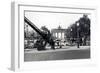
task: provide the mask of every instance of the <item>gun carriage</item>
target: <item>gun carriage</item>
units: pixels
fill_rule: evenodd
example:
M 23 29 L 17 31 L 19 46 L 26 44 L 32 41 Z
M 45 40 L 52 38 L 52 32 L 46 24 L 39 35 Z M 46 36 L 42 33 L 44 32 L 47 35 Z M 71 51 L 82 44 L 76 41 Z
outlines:
M 31 27 L 33 27 L 31 28 L 37 32 L 41 37 L 41 39 L 40 37 L 41 42 L 37 41 L 37 50 L 45 50 L 46 44 L 48 43 L 51 47 L 51 49 L 55 49 L 55 44 L 53 38 L 52 39 L 51 34 L 49 30 L 46 31 L 49 33 L 46 33 L 40 30 L 35 24 L 31 22 L 28 18 L 24 17 L 24 21 Z M 43 42 L 43 41 L 45 41 L 44 45 Z M 41 43 L 42 43 L 42 44 L 41 45 Z

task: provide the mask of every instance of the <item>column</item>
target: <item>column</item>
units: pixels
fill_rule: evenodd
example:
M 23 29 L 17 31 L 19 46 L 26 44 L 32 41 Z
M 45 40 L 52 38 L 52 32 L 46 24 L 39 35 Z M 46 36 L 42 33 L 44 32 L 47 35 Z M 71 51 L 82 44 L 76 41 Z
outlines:
M 61 33 L 61 40 L 62 38 L 62 31 Z
M 59 33 L 57 31 L 57 38 L 59 38 Z

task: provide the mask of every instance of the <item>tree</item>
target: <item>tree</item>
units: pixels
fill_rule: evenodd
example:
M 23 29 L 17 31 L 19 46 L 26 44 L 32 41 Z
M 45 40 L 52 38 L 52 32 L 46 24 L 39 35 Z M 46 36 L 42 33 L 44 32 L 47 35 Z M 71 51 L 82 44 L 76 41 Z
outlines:
M 79 37 L 80 39 L 84 38 L 84 42 L 85 44 L 83 45 L 86 45 L 86 41 L 88 37 L 90 40 L 90 24 L 91 22 L 87 15 L 83 15 L 83 17 L 82 17 L 73 24 L 69 26 L 66 30 L 66 34 L 65 32 L 66 38 L 69 42 L 71 37 L 71 39 L 76 39 L 77 37 L 77 32 L 78 34 L 79 32 Z M 77 26 L 77 23 L 79 23 L 79 26 Z M 77 31 L 78 29 L 78 32 Z

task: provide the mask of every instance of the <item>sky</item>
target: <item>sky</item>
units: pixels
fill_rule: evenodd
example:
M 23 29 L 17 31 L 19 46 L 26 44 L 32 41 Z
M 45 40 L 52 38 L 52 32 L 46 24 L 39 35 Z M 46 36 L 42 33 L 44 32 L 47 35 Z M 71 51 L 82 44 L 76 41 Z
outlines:
M 64 29 L 68 28 L 71 24 L 75 23 L 75 21 L 80 20 L 78 19 L 84 15 L 82 14 L 76 14 L 62 13 L 57 13 L 43 12 L 34 12 L 30 11 L 32 12 L 27 11 L 26 13 L 25 11 L 25 16 L 33 23 L 39 28 L 41 28 L 41 26 L 46 26 L 49 30 L 54 29 L 59 27 L 57 26 L 60 26 Z M 31 26 L 30 28 L 29 26 L 29 30 L 32 30 Z M 91 15 L 87 16 L 90 17 L 90 16 Z

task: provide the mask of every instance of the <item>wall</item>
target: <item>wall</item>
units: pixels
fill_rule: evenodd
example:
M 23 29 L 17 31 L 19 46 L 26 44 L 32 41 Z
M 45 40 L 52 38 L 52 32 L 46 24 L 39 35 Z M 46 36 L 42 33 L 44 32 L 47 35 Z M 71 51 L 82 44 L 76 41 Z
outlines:
M 0 3 L 0 73 L 11 73 L 13 72 L 9 70 L 10 65 L 10 61 L 11 45 L 10 47 L 11 38 L 10 33 L 11 35 L 11 24 L 10 26 L 11 20 L 11 13 L 10 15 L 11 11 L 10 12 L 11 8 L 11 0 L 1 0 Z M 98 57 L 99 57 L 99 42 L 100 38 L 99 39 L 100 33 L 99 34 L 100 29 L 99 29 L 100 27 L 99 22 L 100 24 L 99 18 L 100 20 L 100 6 L 99 2 L 100 4 L 99 0 L 20 0 L 18 1 L 27 2 L 33 2 L 33 4 L 49 5 L 66 6 L 68 4 L 80 5 L 95 6 L 98 8 L 98 12 L 97 10 L 98 14 L 97 16 L 98 20 L 98 25 L 95 26 L 98 27 L 94 30 L 98 31 L 94 33 L 95 37 L 94 36 L 95 41 L 94 44 L 96 47 L 97 49 L 98 47 Z M 55 72 L 60 73 L 69 73 L 67 72 L 73 73 L 77 72 L 78 73 L 99 73 L 100 64 L 98 63 L 98 66 L 98 67 L 93 66 L 89 67 L 70 67 L 66 69 L 66 67 L 56 67 L 53 69 L 54 68 L 49 68 L 40 70 L 28 71 L 32 73 L 34 73 L 32 72 L 39 73 L 57 73 Z M 97 59 L 99 60 L 97 61 L 100 62 L 100 58 Z M 17 1 L 19 0 L 15 0 Z

